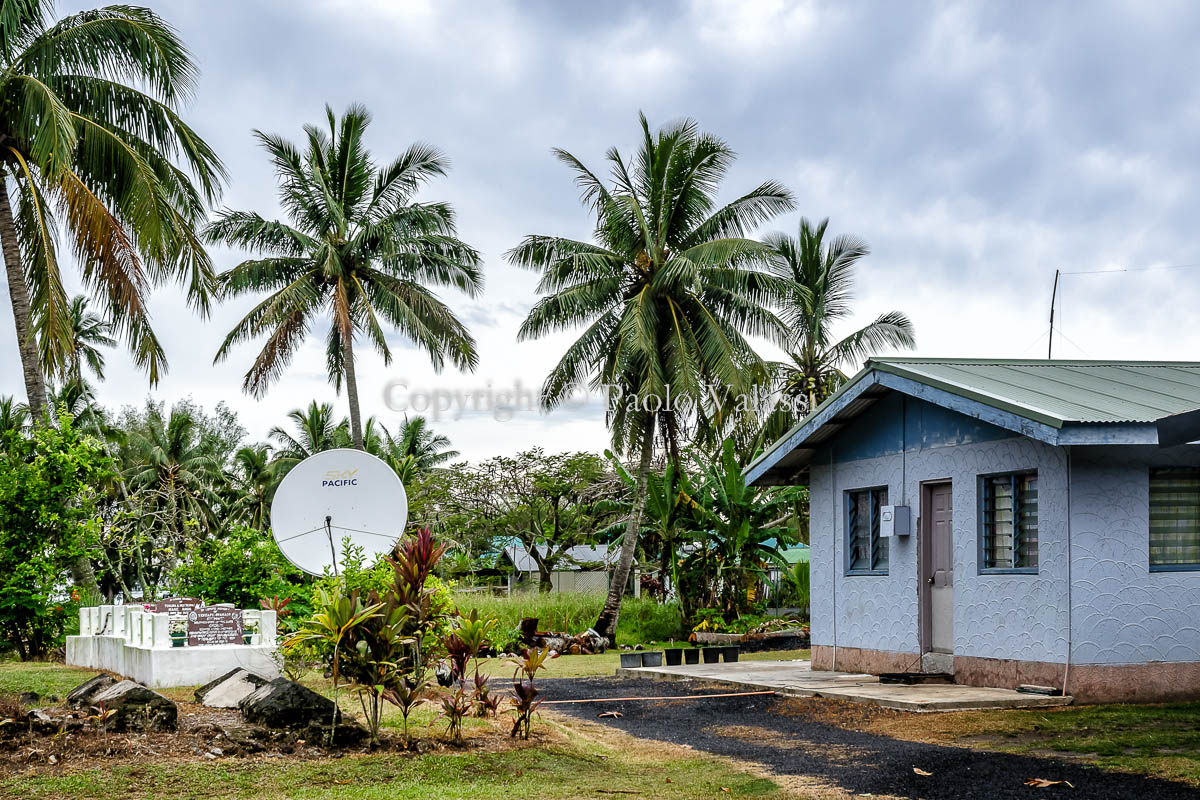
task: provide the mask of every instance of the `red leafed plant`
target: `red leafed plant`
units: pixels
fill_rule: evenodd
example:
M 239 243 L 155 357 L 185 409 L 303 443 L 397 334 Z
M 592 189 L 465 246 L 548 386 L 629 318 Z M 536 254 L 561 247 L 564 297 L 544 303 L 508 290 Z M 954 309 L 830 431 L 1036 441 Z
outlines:
M 286 607 L 292 602 L 292 598 L 281 598 L 277 595 L 260 599 L 260 605 L 262 609 L 275 611 L 278 617 L 282 618 L 290 614 L 290 610 Z

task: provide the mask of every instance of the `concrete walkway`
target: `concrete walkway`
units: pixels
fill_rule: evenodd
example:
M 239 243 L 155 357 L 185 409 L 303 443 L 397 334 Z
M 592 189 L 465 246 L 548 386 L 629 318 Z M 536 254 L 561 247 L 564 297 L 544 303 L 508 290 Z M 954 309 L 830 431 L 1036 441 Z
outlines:
M 715 683 L 735 688 L 773 690 L 785 695 L 804 697 L 826 697 L 858 702 L 865 702 L 896 709 L 921 712 L 980 709 L 1058 706 L 1070 704 L 1072 697 L 1051 697 L 1019 693 L 1013 690 L 948 684 L 903 685 L 897 684 L 881 684 L 875 675 L 812 670 L 809 660 L 781 661 L 755 661 L 742 662 L 617 669 L 617 676 L 669 680 L 693 680 Z

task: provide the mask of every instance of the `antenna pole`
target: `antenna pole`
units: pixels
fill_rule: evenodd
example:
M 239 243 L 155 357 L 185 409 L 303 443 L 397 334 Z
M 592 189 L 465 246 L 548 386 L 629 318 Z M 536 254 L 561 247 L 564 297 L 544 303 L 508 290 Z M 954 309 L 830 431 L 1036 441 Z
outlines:
M 1052 292 L 1052 297 L 1050 307 L 1049 321 L 1050 325 L 1048 344 L 1048 352 L 1047 354 L 1048 360 L 1052 358 L 1052 352 L 1054 325 L 1054 317 L 1057 288 L 1059 282 L 1060 270 L 1056 268 Z
M 333 572 L 336 578 L 339 576 L 337 561 L 337 554 L 333 539 L 331 524 L 332 516 L 328 514 L 325 518 L 325 523 L 331 551 Z

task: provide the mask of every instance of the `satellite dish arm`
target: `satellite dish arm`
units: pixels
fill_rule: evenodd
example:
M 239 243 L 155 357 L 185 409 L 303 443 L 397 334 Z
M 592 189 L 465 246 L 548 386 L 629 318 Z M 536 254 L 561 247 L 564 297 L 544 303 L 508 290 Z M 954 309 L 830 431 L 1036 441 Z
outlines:
M 325 520 L 325 524 L 330 546 L 333 571 L 335 577 L 339 577 L 336 548 L 334 544 L 331 521 L 332 521 L 331 515 L 326 515 Z

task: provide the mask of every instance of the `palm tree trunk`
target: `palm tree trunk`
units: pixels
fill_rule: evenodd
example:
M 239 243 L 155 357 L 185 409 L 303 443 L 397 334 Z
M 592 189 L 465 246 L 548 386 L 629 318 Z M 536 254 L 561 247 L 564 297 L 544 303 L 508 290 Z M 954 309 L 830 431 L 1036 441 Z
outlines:
M 642 450 L 638 467 L 636 491 L 630 515 L 622 543 L 620 558 L 611 578 L 607 599 L 594 629 L 602 636 L 607 637 L 612 644 L 616 644 L 616 632 L 622 598 L 628 582 L 637 545 L 638 534 L 647 492 L 648 476 L 653 450 L 655 427 L 652 421 L 644 429 Z
M 31 326 L 31 306 L 29 293 L 22 266 L 20 252 L 6 180 L 0 174 L 0 236 L 16 330 L 31 418 L 37 422 L 47 404 L 45 383 Z
M 353 342 L 353 336 L 352 331 L 350 335 L 343 335 L 344 359 L 344 369 L 350 409 L 350 419 L 353 444 L 356 449 L 364 450 L 357 383 L 354 363 Z

